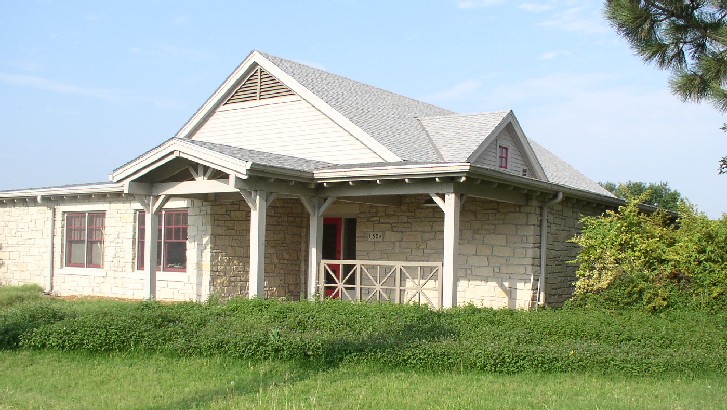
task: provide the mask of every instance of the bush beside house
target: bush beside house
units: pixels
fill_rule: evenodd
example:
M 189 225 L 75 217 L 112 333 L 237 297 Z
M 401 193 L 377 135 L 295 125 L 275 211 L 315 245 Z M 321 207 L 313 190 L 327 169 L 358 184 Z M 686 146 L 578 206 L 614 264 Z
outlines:
M 644 213 L 639 210 L 640 196 L 631 199 L 617 211 L 608 211 L 604 216 L 582 218 L 583 230 L 573 241 L 583 248 L 575 261 L 579 264 L 575 293 L 571 304 L 617 309 L 634 308 L 655 311 L 678 308 L 723 311 L 727 308 L 727 214 L 719 220 L 710 220 L 703 214 L 685 204 L 680 207 L 678 220 L 673 224 L 664 212 Z

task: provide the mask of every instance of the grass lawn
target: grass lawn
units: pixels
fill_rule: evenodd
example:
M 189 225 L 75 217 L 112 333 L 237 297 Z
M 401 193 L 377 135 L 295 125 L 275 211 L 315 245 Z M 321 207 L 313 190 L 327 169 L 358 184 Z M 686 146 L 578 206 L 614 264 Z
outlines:
M 384 409 L 425 408 L 454 409 L 478 408 L 601 409 L 727 409 L 727 382 L 721 376 L 680 376 L 634 377 L 587 374 L 537 374 L 499 375 L 468 373 L 424 373 L 412 371 L 383 370 L 365 365 L 342 365 L 327 369 L 302 368 L 296 365 L 277 362 L 254 363 L 213 358 L 173 358 L 157 355 L 108 355 L 51 351 L 12 350 L 0 352 L 0 409 L 37 409 L 134 408 L 142 409 L 219 408 L 295 409 L 358 408 Z

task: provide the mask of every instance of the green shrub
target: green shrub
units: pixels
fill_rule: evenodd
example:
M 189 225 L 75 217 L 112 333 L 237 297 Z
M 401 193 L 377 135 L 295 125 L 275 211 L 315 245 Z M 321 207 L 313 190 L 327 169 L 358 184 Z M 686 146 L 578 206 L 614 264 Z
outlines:
M 657 315 L 634 311 L 618 313 L 587 309 L 545 310 L 530 312 L 463 307 L 437 312 L 420 306 L 384 304 L 367 305 L 336 301 L 308 302 L 234 299 L 225 304 L 197 303 L 113 302 L 45 301 L 13 311 L 14 340 L 25 348 L 107 352 L 160 353 L 175 356 L 223 356 L 233 359 L 295 361 L 317 366 L 336 366 L 346 363 L 364 363 L 390 367 L 440 371 L 475 370 L 500 373 L 585 371 L 622 374 L 699 373 L 709 372 L 727 375 L 727 313 L 673 312 Z M 2 347 L 14 348 L 19 345 L 15 341 Z M 21 311 L 31 319 L 26 321 L 19 316 Z
M 22 337 L 29 332 L 42 327 L 47 326 L 62 320 L 65 316 L 64 312 L 59 309 L 55 306 L 45 301 L 27 301 L 23 303 L 18 303 L 9 308 L 3 309 L 0 313 L 0 349 L 10 349 L 18 347 Z
M 676 225 L 670 224 L 662 210 L 649 214 L 640 212 L 638 206 L 640 198 L 633 198 L 617 212 L 609 211 L 602 217 L 584 217 L 582 233 L 572 240 L 582 247 L 575 261 L 579 264 L 575 293 L 570 305 L 600 307 L 612 309 L 627 309 L 632 308 L 650 311 L 661 311 L 669 309 L 700 309 L 712 311 L 723 311 L 727 306 L 727 214 L 720 220 L 713 221 L 686 205 L 682 205 Z

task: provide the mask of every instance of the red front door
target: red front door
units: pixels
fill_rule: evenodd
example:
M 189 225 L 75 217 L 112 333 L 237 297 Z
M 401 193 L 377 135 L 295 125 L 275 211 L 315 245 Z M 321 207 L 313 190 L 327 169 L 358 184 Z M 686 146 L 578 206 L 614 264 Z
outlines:
M 330 260 L 341 260 L 342 252 L 342 218 L 324 218 L 323 231 L 323 235 L 322 258 Z M 326 271 L 324 278 L 324 291 L 325 297 L 332 298 L 339 298 L 340 294 L 337 289 L 337 285 L 341 280 L 341 264 L 332 264 L 328 265 L 331 272 Z

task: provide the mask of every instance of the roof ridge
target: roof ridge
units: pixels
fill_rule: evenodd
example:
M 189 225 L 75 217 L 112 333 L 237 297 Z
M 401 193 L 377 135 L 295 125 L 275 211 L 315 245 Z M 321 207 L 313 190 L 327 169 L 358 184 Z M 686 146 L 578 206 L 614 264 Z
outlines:
M 463 113 L 465 114 L 458 113 L 454 113 L 450 115 L 442 115 L 430 116 L 416 117 L 422 119 L 444 118 L 455 117 L 466 117 L 483 115 L 488 114 L 506 114 L 512 111 L 511 109 L 509 110 L 505 110 L 489 111 L 474 113 Z
M 298 61 L 277 56 L 258 50 L 254 50 L 266 58 L 272 57 L 286 62 L 300 65 L 312 70 L 314 70 L 331 76 L 336 77 L 371 88 L 389 94 L 435 108 L 440 110 L 447 111 L 453 114 L 458 114 L 455 112 L 427 102 L 410 97 L 373 85 L 363 82 L 338 74 L 315 67 Z
M 417 123 L 424 133 L 431 145 L 434 151 L 437 155 L 440 160 L 444 161 L 444 157 L 439 148 L 432 137 L 431 136 L 429 132 L 419 118 L 415 118 Z

